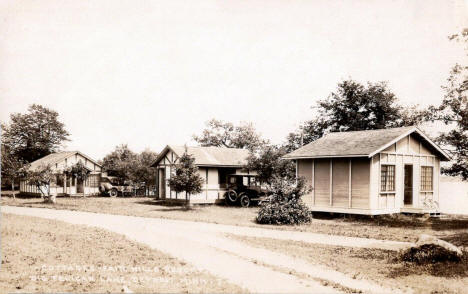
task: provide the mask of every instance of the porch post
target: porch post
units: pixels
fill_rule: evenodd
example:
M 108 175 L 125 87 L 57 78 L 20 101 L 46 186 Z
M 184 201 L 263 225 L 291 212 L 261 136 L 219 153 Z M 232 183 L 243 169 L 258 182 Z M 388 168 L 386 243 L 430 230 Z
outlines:
M 351 208 L 352 204 L 352 160 L 350 157 L 349 162 L 349 172 L 348 177 L 349 175 L 348 182 L 348 208 Z
M 64 194 L 67 194 L 67 177 L 66 173 L 63 173 L 64 176 L 63 189 Z
M 332 158 L 330 158 L 330 162 L 329 179 L 329 205 L 332 206 L 333 206 L 333 163 Z

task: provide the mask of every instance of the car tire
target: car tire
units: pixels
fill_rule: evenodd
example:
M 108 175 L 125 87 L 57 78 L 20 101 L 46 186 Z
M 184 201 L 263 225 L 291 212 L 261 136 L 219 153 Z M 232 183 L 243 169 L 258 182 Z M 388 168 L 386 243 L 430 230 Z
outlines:
M 233 205 L 237 202 L 238 198 L 238 197 L 237 193 L 233 190 L 230 190 L 225 193 L 225 200 L 228 205 Z
M 251 199 L 250 199 L 249 195 L 248 195 L 245 193 L 241 193 L 239 196 L 239 201 L 241 206 L 244 207 L 249 207 L 251 203 Z
M 112 197 L 117 197 L 118 193 L 119 192 L 115 189 L 111 189 L 109 192 L 109 196 Z

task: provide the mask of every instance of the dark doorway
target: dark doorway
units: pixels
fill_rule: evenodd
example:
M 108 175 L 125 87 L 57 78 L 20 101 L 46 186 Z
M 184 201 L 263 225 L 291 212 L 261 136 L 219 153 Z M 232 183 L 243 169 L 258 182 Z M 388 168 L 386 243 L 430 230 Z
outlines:
M 166 181 L 165 172 L 165 168 L 158 169 L 159 171 L 159 185 L 158 189 L 159 191 L 159 195 L 160 199 L 165 199 L 166 193 Z
M 77 178 L 76 181 L 77 186 L 76 189 L 77 193 L 84 193 L 83 179 Z
M 412 205 L 413 203 L 413 166 L 411 165 L 405 165 L 404 168 L 404 205 Z

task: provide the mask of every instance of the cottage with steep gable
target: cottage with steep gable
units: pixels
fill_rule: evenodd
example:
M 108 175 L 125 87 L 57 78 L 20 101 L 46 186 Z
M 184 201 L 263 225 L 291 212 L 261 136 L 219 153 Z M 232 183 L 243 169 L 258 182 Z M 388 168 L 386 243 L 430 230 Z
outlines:
M 438 211 L 440 170 L 440 162 L 450 160 L 449 155 L 433 142 L 429 137 L 416 127 L 401 127 L 388 129 L 329 133 L 321 138 L 288 154 L 283 158 L 296 161 L 296 175 L 305 179 L 312 190 L 302 198 L 313 211 L 362 214 L 371 215 L 405 212 L 410 213 L 433 213 Z

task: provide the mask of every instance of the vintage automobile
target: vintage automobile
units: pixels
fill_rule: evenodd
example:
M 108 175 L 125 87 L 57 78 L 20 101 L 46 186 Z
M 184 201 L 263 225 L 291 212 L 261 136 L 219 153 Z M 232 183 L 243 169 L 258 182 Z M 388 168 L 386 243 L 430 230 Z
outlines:
M 269 193 L 266 188 L 262 185 L 258 179 L 258 176 L 250 174 L 232 174 L 227 176 L 228 190 L 225 194 L 225 200 L 227 204 L 231 205 L 235 205 L 239 204 L 243 207 L 249 207 L 253 202 L 257 203 L 264 200 Z
M 109 197 L 124 196 L 132 196 L 136 194 L 134 186 L 130 183 L 126 181 L 124 182 L 119 182 L 117 178 L 116 177 L 108 176 L 102 176 L 101 181 L 99 189 L 102 195 L 111 196 Z

